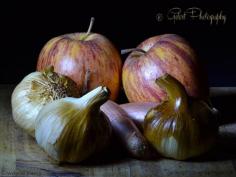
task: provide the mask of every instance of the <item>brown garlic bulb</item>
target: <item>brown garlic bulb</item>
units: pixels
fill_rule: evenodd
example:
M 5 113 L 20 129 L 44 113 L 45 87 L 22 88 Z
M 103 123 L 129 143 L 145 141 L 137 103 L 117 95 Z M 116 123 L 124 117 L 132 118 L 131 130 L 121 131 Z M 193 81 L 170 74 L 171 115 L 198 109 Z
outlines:
M 156 84 L 165 90 L 167 94 L 168 99 L 156 107 L 151 109 L 147 114 L 145 118 L 144 125 L 144 134 L 152 145 L 154 146 L 159 153 L 166 157 L 175 158 L 173 159 L 183 160 L 200 155 L 206 152 L 211 148 L 215 141 L 218 131 L 218 126 L 214 107 L 213 109 L 208 106 L 208 104 L 201 100 L 192 99 L 188 97 L 186 92 L 183 86 L 176 79 L 169 75 L 165 75 L 160 78 L 156 80 Z
M 109 90 L 105 87 L 100 86 L 98 87 L 79 98 L 75 98 L 69 97 L 59 99 L 52 102 L 43 107 L 36 118 L 36 122 L 35 135 L 37 142 L 49 155 L 51 157 L 58 162 L 64 162 L 75 163 L 80 162 L 86 159 L 93 154 L 101 150 L 108 144 L 112 131 L 109 120 L 100 114 L 100 107 L 109 97 Z

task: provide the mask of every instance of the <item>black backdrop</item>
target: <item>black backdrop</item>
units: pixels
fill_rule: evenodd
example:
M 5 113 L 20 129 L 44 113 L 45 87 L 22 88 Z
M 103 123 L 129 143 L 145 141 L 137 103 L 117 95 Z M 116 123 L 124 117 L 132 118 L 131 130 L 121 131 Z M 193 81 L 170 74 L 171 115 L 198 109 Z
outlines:
M 142 41 L 149 37 L 160 34 L 169 33 L 175 33 L 181 35 L 187 39 L 196 51 L 200 59 L 204 62 L 208 72 L 209 82 L 211 86 L 236 86 L 236 73 L 235 69 L 236 63 L 235 54 L 236 50 L 235 39 L 235 23 L 234 6 L 232 2 L 223 0 L 221 1 L 189 1 L 183 2 L 177 1 L 173 2 L 159 1 L 157 0 L 152 2 L 148 1 L 133 2 L 111 1 L 88 2 L 80 1 L 68 2 L 70 1 L 52 3 L 40 1 L 34 2 L 8 2 L 0 6 L 1 33 L 0 40 L 1 61 L 0 68 L 0 83 L 17 83 L 27 74 L 35 70 L 38 54 L 45 43 L 52 37 L 66 33 L 86 31 L 89 23 L 90 17 L 93 16 L 96 18 L 93 31 L 105 35 L 120 49 L 134 47 Z M 224 25 L 221 20 L 217 26 L 214 22 L 211 26 L 208 21 L 192 20 L 188 19 L 174 23 L 166 18 L 167 12 L 174 7 L 179 7 L 183 10 L 193 7 L 197 7 L 210 14 L 215 14 L 221 11 L 228 18 Z M 158 13 L 162 13 L 164 18 L 162 22 L 157 21 L 156 17 Z

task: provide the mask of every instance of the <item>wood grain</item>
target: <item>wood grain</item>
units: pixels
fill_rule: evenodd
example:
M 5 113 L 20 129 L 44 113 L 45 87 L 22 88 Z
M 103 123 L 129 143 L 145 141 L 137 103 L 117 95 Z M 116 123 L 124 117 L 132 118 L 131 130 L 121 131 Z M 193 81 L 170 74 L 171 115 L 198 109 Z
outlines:
M 218 142 L 216 146 L 212 151 L 200 158 L 194 159 L 187 161 L 178 161 L 162 158 L 152 161 L 142 161 L 128 158 L 124 156 L 117 158 L 119 155 L 117 151 L 112 151 L 108 153 L 109 158 L 104 156 L 98 157 L 94 164 L 89 162 L 75 165 L 67 164 L 58 165 L 46 155 L 43 150 L 38 147 L 34 139 L 21 130 L 13 121 L 11 112 L 10 99 L 14 86 L 10 85 L 0 85 L 0 176 L 64 176 L 70 176 L 107 177 L 113 176 L 122 177 L 161 177 L 165 176 L 174 177 L 184 176 L 199 177 L 211 177 L 215 176 L 224 177 L 231 177 L 236 176 L 236 124 L 232 123 L 223 125 L 220 128 L 220 133 Z M 215 95 L 219 94 L 216 90 Z M 113 156 L 116 158 L 114 161 Z

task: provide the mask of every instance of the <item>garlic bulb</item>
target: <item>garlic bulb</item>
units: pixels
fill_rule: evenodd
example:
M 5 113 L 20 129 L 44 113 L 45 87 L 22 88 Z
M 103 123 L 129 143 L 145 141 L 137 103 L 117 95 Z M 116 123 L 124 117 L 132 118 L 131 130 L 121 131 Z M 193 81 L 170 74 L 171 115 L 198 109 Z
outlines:
M 81 92 L 77 87 L 74 81 L 65 76 L 57 74 L 58 73 L 53 72 L 53 67 L 49 67 L 42 72 L 33 72 L 28 75 L 17 85 L 12 94 L 11 101 L 13 118 L 16 123 L 28 133 L 34 137 L 35 120 L 39 112 L 44 105 L 54 100 L 68 96 L 79 97 Z
M 164 101 L 161 105 L 151 109 L 147 114 L 144 121 L 144 134 L 153 146 L 164 156 L 180 160 L 184 160 L 192 157 L 197 156 L 209 150 L 209 149 L 214 143 L 218 131 L 218 127 L 215 112 L 216 114 L 215 108 L 210 108 L 204 101 L 198 100 L 194 100 L 188 97 L 185 91 L 183 86 L 175 79 L 169 75 L 166 75 L 156 80 L 157 85 L 162 88 L 165 89 L 169 100 Z
M 99 110 L 101 105 L 107 100 L 109 96 L 109 92 L 107 88 L 100 86 L 80 98 L 76 98 L 68 97 L 57 100 L 50 103 L 43 107 L 39 113 L 36 120 L 36 128 L 35 135 L 37 142 L 51 157 L 57 161 L 62 162 L 71 162 L 69 163 L 79 162 L 85 159 L 95 152 L 101 150 L 107 143 L 110 137 L 111 133 L 111 126 L 109 121 L 107 118 L 103 117 Z

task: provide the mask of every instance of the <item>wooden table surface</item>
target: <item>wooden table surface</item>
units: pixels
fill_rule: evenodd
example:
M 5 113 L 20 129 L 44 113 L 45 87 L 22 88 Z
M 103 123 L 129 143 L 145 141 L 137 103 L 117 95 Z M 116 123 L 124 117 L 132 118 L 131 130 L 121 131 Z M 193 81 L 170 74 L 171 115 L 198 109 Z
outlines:
M 182 176 L 201 177 L 211 177 L 216 176 L 229 177 L 236 176 L 236 123 L 228 123 L 220 126 L 220 132 L 219 139 L 214 149 L 203 157 L 187 161 L 179 161 L 161 158 L 154 161 L 145 161 L 137 160 L 125 157 L 117 158 L 113 159 L 111 154 L 109 154 L 110 158 L 100 157 L 97 161 L 90 163 L 78 164 L 74 165 L 66 164 L 60 166 L 53 162 L 36 143 L 34 139 L 29 136 L 19 128 L 17 127 L 12 118 L 10 102 L 11 93 L 14 87 L 13 85 L 0 85 L 0 176 L 71 176 L 106 177 L 116 176 L 119 177 L 168 177 L 178 177 Z M 218 95 L 217 89 L 213 88 L 211 93 L 214 97 Z M 225 105 L 221 100 L 219 104 Z M 229 88 L 226 93 L 231 93 Z M 231 117 L 231 121 L 236 114 Z M 112 154 L 116 154 L 115 150 Z

